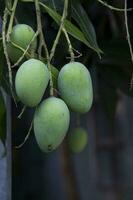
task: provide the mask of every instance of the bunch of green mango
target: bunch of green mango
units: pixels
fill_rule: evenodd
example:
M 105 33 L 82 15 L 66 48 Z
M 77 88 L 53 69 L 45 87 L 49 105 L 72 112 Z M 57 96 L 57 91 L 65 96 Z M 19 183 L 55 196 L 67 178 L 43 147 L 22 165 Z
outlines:
M 93 99 L 93 95 L 92 82 L 90 74 L 87 68 L 82 64 L 78 62 L 71 62 L 62 67 L 59 74 L 57 68 L 52 68 L 52 78 L 55 86 L 56 84 L 60 97 L 55 97 L 53 96 L 43 100 L 43 96 L 48 85 L 50 80 L 50 72 L 46 64 L 39 60 L 34 58 L 31 58 L 27 60 L 24 58 L 23 62 L 18 69 L 16 74 L 15 81 L 15 85 L 16 93 L 20 101 L 26 106 L 35 107 L 34 122 L 34 127 L 35 137 L 38 144 L 40 148 L 43 152 L 48 152 L 53 150 L 57 148 L 62 142 L 68 130 L 70 122 L 70 112 L 69 110 L 80 113 L 85 113 L 89 111 L 91 107 Z M 30 47 L 28 50 L 28 53 L 35 51 L 37 46 L 37 38 L 31 42 L 32 39 L 35 33 L 33 29 L 29 26 L 24 24 L 19 24 L 12 28 L 11 41 L 7 45 L 7 49 L 9 57 L 12 63 L 16 63 L 19 58 L 24 54 L 21 48 L 25 50 L 31 41 Z M 18 46 L 12 45 L 14 44 Z

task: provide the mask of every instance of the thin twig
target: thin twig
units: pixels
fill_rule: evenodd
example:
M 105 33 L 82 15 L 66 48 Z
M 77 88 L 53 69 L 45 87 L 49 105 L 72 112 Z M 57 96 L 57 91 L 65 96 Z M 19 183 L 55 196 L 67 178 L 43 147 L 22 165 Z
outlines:
M 66 38 L 68 44 L 69 50 L 71 61 L 72 62 L 73 62 L 75 57 L 74 54 L 72 45 L 67 32 L 65 28 L 62 29 Z
M 124 12 L 125 9 L 121 9 L 110 5 L 106 2 L 101 0 L 97 0 L 98 2 L 112 10 L 117 11 Z M 127 11 L 132 11 L 133 9 L 133 8 L 128 8 Z
M 54 95 L 53 88 L 52 72 L 52 69 L 50 63 L 50 57 L 47 46 L 43 33 L 42 27 L 41 16 L 41 12 L 40 7 L 39 0 L 35 0 L 36 15 L 37 17 L 37 28 L 39 32 L 40 36 L 40 40 L 38 52 L 39 54 L 40 59 L 41 57 L 42 46 L 43 46 L 45 51 L 47 62 L 48 67 L 50 75 L 50 96 L 53 96 Z
M 13 87 L 12 74 L 11 65 L 9 57 L 7 52 L 6 37 L 6 27 L 8 16 L 8 9 L 6 8 L 5 7 L 3 19 L 2 30 L 2 37 L 4 52 L 6 59 L 8 68 L 9 80 L 11 93 L 15 103 L 17 106 L 15 98 L 13 91 Z
M 52 48 L 51 50 L 50 57 L 50 61 L 51 61 L 55 53 L 56 48 L 60 38 L 62 30 L 64 26 L 64 22 L 67 16 L 68 2 L 68 0 L 65 0 L 64 5 L 64 7 L 62 16 L 60 26 L 56 37 Z
M 124 11 L 125 21 L 126 31 L 127 37 L 126 35 L 128 43 L 130 52 L 131 60 L 133 64 L 133 51 L 132 47 L 131 42 L 129 31 L 128 24 L 127 9 L 127 0 L 125 0 L 125 13 Z M 132 89 L 133 85 L 133 72 L 132 75 L 130 85 L 130 91 Z
M 56 6 L 54 0 L 52 0 L 53 5 L 55 12 L 56 10 Z
M 78 55 L 76 55 L 74 54 L 74 58 L 78 58 L 82 57 L 82 53 L 81 53 L 77 50 L 73 48 L 72 48 L 74 53 L 74 50 Z M 68 59 L 70 59 L 70 57 L 65 57 Z
M 46 45 L 45 43 L 44 45 L 44 38 L 42 30 L 41 16 L 39 2 L 38 0 L 35 0 L 36 15 L 37 19 L 37 29 L 39 33 L 39 46 L 38 50 L 39 58 L 41 57 L 43 45 L 45 49 L 46 48 L 45 50 L 46 56 L 47 57 L 49 58 L 48 51 Z
M 70 55 L 71 62 L 75 61 L 74 60 L 74 54 L 72 45 L 68 34 L 64 26 L 62 29 L 62 31 L 63 31 L 67 41 Z M 56 10 L 56 6 L 54 1 L 52 0 L 53 5 L 55 12 Z
M 11 41 L 9 42 L 15 47 L 22 51 L 24 54 L 25 51 L 26 50 L 15 43 Z M 27 52 L 26 51 L 26 55 L 30 58 L 30 54 Z
M 10 67 L 14 68 L 15 67 L 21 62 L 28 51 L 33 41 L 34 41 L 38 34 L 38 31 L 36 31 L 36 32 L 32 38 L 26 49 L 24 51 L 22 55 L 18 60 L 13 66 Z
M 26 109 L 26 105 L 25 107 L 24 105 L 19 115 L 18 116 L 18 117 L 20 120 L 22 116 Z
M 7 32 L 7 40 L 9 43 L 10 39 L 10 35 L 12 31 L 13 22 L 16 10 L 17 4 L 18 4 L 18 0 L 14 0 L 13 7 L 12 6 L 12 11 L 9 23 L 9 26 Z
M 33 122 L 32 120 L 30 127 L 26 136 L 24 139 L 24 140 L 21 144 L 14 147 L 15 149 L 19 149 L 25 144 L 29 137 L 33 126 Z

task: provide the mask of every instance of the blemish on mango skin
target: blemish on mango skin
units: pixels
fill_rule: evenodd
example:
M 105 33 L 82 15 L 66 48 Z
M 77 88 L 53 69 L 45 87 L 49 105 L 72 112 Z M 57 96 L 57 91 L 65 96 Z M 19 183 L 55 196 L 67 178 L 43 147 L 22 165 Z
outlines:
M 52 144 L 49 144 L 48 146 L 48 150 L 49 152 L 52 151 Z

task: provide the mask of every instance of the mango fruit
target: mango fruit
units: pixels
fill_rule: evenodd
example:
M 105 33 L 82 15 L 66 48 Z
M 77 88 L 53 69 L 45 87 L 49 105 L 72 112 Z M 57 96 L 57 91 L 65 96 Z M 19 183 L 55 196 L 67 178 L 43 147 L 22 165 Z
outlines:
M 22 51 L 18 48 L 14 46 L 10 43 L 12 42 L 19 46 L 25 50 L 31 41 L 33 37 L 35 34 L 34 30 L 28 25 L 24 24 L 18 24 L 14 26 L 11 33 L 10 38 L 11 42 L 7 43 L 7 50 L 9 57 L 13 63 L 16 63 L 18 59 L 22 56 L 23 52 L 24 51 Z M 37 39 L 35 38 L 33 42 L 32 42 L 28 52 L 30 53 L 31 52 L 35 50 L 37 46 Z
M 91 107 L 93 99 L 93 95 L 92 82 L 90 74 L 87 68 L 82 64 L 78 62 L 70 62 L 63 67 L 59 73 L 58 78 L 58 86 L 59 92 L 62 98 L 66 103 L 71 110 L 77 112 L 81 113 L 85 113 L 89 111 Z
M 34 119 L 34 131 L 36 140 L 40 148 L 43 152 L 49 152 L 54 150 L 60 145 L 64 138 L 66 134 L 69 127 L 70 118 L 70 114 L 67 106 L 64 102 L 64 101 L 58 98 L 54 97 L 49 97 L 40 104 L 37 108 L 35 112 Z
M 73 153 L 78 153 L 82 152 L 85 148 L 88 142 L 88 135 L 87 131 L 83 128 L 81 127 L 77 127 L 79 128 L 74 129 L 70 134 L 68 137 L 68 142 L 69 150 Z
M 16 74 L 15 81 L 15 83 L 16 93 L 21 102 L 27 106 L 32 107 L 36 106 L 41 100 L 46 88 L 48 84 L 49 78 L 49 71 L 45 64 L 39 60 L 35 59 L 29 59 L 29 60 L 24 62 L 19 68 Z

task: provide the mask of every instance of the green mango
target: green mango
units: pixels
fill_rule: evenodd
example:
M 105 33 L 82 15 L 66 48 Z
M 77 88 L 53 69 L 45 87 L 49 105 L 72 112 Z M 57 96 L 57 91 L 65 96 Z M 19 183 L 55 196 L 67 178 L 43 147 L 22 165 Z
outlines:
M 45 64 L 39 60 L 33 59 L 28 59 L 30 60 L 26 61 L 21 65 L 16 74 L 15 81 L 15 83 L 16 93 L 21 102 L 27 106 L 32 107 L 36 106 L 41 100 L 48 84 L 49 78 L 49 71 Z
M 72 153 L 78 153 L 82 152 L 85 148 L 88 142 L 88 135 L 87 131 L 83 128 L 81 127 L 77 127 L 79 128 L 74 129 L 70 134 L 68 137 L 68 141 L 69 149 Z
M 14 26 L 12 30 L 10 38 L 11 42 L 12 42 L 21 47 L 24 49 L 26 49 L 35 34 L 34 30 L 28 25 L 24 24 L 18 24 Z M 22 56 L 23 52 L 24 51 L 22 51 L 18 48 L 14 46 L 9 42 L 8 44 L 7 42 L 7 50 L 9 57 L 13 63 L 16 63 L 21 56 Z M 37 44 L 37 39 L 35 38 L 36 39 L 32 42 L 30 47 L 28 51 L 30 53 L 35 50 L 36 50 Z
M 68 130 L 70 121 L 70 114 L 67 106 L 64 102 L 64 101 L 58 98 L 54 97 L 49 97 L 49 98 L 45 100 L 37 107 L 34 117 L 34 131 L 36 140 L 40 148 L 43 152 L 49 152 L 54 150 L 60 145 L 64 138 Z
M 78 62 L 70 62 L 63 67 L 59 73 L 58 80 L 58 86 L 59 92 L 61 96 L 66 103 L 73 111 L 81 113 L 85 113 L 89 111 L 91 107 L 93 99 L 93 95 L 92 82 L 90 74 L 87 68 L 82 64 Z

